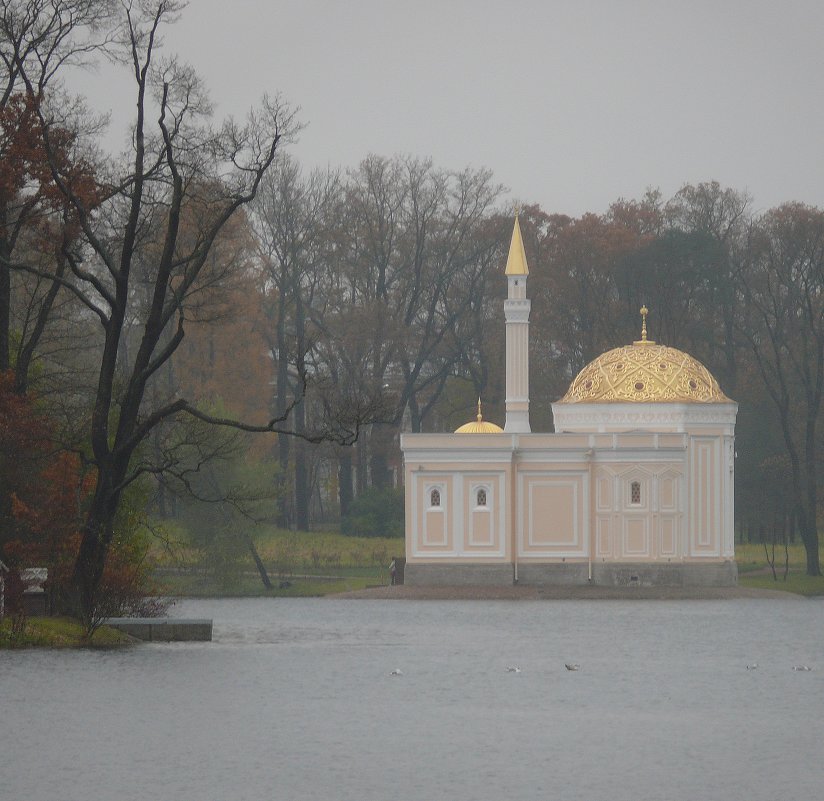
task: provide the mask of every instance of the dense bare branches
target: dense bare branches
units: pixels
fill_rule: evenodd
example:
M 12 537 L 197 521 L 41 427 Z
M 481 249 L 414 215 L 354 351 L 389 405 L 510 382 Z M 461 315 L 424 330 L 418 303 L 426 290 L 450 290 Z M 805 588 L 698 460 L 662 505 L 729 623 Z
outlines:
M 750 230 L 746 264 L 741 276 L 741 286 L 744 297 L 744 313 L 740 325 L 740 334 L 747 344 L 763 384 L 777 411 L 790 466 L 794 506 L 807 553 L 807 573 L 820 576 L 817 524 L 819 421 L 824 383 L 824 212 L 799 204 L 788 204 L 765 214 Z

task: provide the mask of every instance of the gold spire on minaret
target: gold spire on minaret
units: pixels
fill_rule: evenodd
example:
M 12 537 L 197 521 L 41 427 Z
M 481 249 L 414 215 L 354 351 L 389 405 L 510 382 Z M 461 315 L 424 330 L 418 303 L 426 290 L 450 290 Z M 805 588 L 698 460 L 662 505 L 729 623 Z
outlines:
M 634 345 L 650 345 L 657 344 L 653 341 L 647 339 L 647 328 L 646 319 L 649 311 L 645 304 L 640 308 L 640 313 L 642 317 L 642 324 L 641 339 L 633 342 Z
M 505 271 L 505 275 L 528 275 L 528 266 L 520 229 L 518 215 L 518 211 L 516 211 L 514 225 L 506 267 Z

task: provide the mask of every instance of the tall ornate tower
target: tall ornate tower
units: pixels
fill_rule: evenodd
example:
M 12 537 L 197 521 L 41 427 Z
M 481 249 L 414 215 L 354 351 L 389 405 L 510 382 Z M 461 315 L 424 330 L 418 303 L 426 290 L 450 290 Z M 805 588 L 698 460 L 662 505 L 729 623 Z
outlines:
M 504 431 L 508 433 L 530 433 L 529 410 L 529 318 L 531 303 L 526 294 L 528 267 L 517 214 L 516 214 L 505 273 L 508 284 L 508 294 L 504 304 L 506 328 L 506 415 Z

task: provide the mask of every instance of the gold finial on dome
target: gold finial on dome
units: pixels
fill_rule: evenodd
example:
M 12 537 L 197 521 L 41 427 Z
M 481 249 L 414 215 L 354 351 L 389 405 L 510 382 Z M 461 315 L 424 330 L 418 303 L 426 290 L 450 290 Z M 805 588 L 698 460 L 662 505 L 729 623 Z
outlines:
M 455 433 L 502 433 L 503 429 L 493 423 L 483 421 L 481 399 L 479 396 L 477 407 L 477 414 L 476 421 L 470 422 L 463 425 L 456 429 Z
M 642 305 L 640 312 L 642 319 L 642 324 L 641 339 L 633 342 L 634 345 L 652 345 L 656 342 L 647 339 L 647 330 L 646 319 L 649 311 L 646 305 Z

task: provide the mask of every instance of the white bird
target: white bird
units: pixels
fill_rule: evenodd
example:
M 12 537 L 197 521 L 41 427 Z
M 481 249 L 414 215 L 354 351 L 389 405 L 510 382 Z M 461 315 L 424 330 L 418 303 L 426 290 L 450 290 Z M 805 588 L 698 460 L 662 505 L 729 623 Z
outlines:
M 518 673 L 522 672 L 520 668 L 516 666 L 509 666 L 506 668 L 507 672 Z
M 798 666 L 793 666 L 792 670 L 795 671 L 811 671 L 812 669 L 811 667 L 804 665 L 796 665 Z
M 390 672 L 390 675 L 395 676 L 401 676 L 403 675 L 402 671 L 398 668 L 395 669 Z
M 756 663 L 752 663 L 754 664 L 748 664 L 746 667 L 747 670 L 754 670 L 758 668 L 758 664 Z
M 579 664 L 571 663 L 565 663 L 565 666 L 567 670 L 571 671 L 575 671 L 579 670 L 580 665 Z

